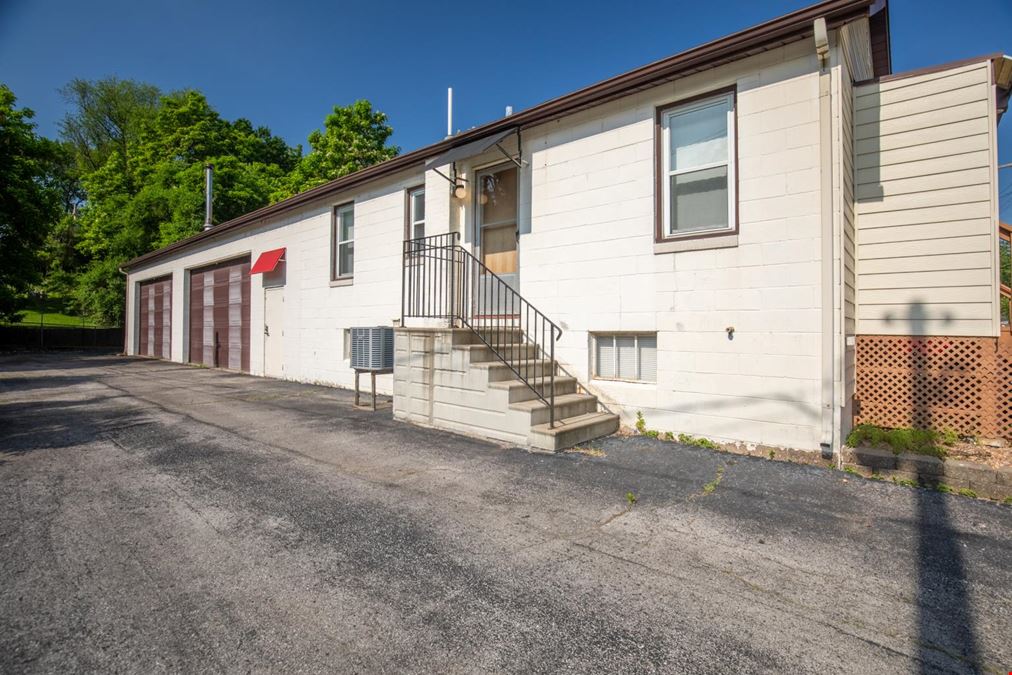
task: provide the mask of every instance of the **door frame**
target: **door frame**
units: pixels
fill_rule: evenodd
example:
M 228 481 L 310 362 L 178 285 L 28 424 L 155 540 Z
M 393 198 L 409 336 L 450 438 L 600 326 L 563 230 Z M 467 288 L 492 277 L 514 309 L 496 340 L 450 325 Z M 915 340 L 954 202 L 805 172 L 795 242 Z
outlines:
M 510 168 L 516 171 L 517 177 L 515 191 L 516 208 L 515 213 L 516 268 L 516 274 L 519 286 L 520 266 L 519 235 L 520 231 L 520 198 L 521 178 L 520 167 L 509 161 L 497 161 L 493 163 L 471 168 L 474 173 L 474 188 L 471 202 L 473 215 L 471 219 L 473 248 L 473 253 L 478 260 L 483 261 L 482 251 L 483 241 L 482 231 L 484 224 L 480 222 L 481 207 L 479 203 L 480 180 L 483 175 L 496 172 L 504 168 Z
M 169 348 L 169 353 L 163 356 L 154 356 L 150 358 L 159 358 L 170 361 L 172 357 L 172 345 L 173 307 L 175 301 L 173 289 L 173 274 L 170 273 L 155 277 L 144 279 L 136 282 L 135 291 L 136 310 L 135 315 L 134 355 L 149 356 L 140 352 L 142 327 L 140 323 L 142 302 L 142 290 L 144 286 L 169 282 L 170 301 Z
M 263 321 L 264 327 L 262 349 L 262 372 L 265 377 L 283 378 L 284 370 L 284 314 L 285 286 L 281 284 L 263 286 Z M 268 323 L 267 304 L 267 300 L 269 292 L 280 292 L 281 301 L 282 327 L 280 336 L 272 335 L 267 332 L 270 327 Z M 280 339 L 280 373 L 273 374 L 268 373 L 267 362 L 267 337 Z
M 185 268 L 187 296 L 186 317 L 186 331 L 189 336 L 194 329 L 193 322 L 193 306 L 192 299 L 194 275 L 202 274 L 237 265 L 252 265 L 251 253 L 248 252 L 230 256 L 218 258 L 210 262 L 200 264 Z M 203 356 L 196 361 L 192 357 L 195 345 L 191 338 L 188 342 L 188 349 L 185 355 L 186 362 L 198 364 L 221 369 L 248 373 L 251 369 L 252 320 L 251 311 L 253 285 L 251 275 L 247 272 L 247 297 L 249 301 L 250 316 L 243 316 L 240 328 L 240 342 L 242 326 L 246 327 L 248 331 L 248 338 L 242 345 L 242 351 L 239 370 L 230 369 L 227 365 L 221 365 L 219 351 L 216 345 L 213 360 L 217 365 L 204 363 Z M 198 343 L 203 351 L 203 339 Z M 242 364 L 242 360 L 246 361 L 245 369 Z M 202 309 L 206 306 L 201 302 Z

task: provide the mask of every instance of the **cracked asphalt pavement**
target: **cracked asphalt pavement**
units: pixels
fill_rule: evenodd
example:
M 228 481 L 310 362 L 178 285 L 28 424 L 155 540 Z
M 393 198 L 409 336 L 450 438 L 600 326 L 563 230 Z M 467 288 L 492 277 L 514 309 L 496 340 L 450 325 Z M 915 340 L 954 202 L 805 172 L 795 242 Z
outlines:
M 352 408 L 350 392 L 140 359 L 78 354 L 15 354 L 0 357 L 0 672 L 95 671 L 582 672 L 1006 672 L 1012 669 L 1012 507 L 855 478 L 837 471 L 712 452 L 644 438 L 611 437 L 591 444 L 602 453 L 545 455 L 394 422 L 388 409 L 375 413 Z

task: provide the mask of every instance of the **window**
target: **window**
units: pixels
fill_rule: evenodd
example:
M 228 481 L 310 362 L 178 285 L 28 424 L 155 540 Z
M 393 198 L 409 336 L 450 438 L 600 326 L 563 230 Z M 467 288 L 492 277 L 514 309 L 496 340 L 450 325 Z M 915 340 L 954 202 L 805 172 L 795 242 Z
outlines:
M 661 140 L 661 164 L 660 169 L 662 200 L 661 238 L 735 230 L 735 125 L 734 94 L 730 93 L 660 110 Z
M 656 334 L 599 334 L 594 336 L 594 376 L 599 379 L 610 379 L 649 382 L 656 382 L 657 377 L 656 358 L 656 349 L 657 341 Z
M 353 275 L 354 267 L 354 204 L 348 204 L 335 208 L 333 230 L 333 248 L 332 279 L 348 278 Z
M 407 197 L 407 216 L 406 239 L 417 239 L 425 237 L 425 192 L 424 187 L 419 187 L 408 190 Z

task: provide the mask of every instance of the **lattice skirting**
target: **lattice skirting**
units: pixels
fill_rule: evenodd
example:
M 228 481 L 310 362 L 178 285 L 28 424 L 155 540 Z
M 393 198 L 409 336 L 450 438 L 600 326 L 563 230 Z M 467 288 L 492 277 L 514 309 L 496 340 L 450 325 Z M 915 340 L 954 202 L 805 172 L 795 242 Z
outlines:
M 855 423 L 869 423 L 887 427 L 909 427 L 947 429 L 987 438 L 1012 438 L 1012 339 L 1003 338 L 878 336 L 858 336 L 856 344 L 856 370 Z

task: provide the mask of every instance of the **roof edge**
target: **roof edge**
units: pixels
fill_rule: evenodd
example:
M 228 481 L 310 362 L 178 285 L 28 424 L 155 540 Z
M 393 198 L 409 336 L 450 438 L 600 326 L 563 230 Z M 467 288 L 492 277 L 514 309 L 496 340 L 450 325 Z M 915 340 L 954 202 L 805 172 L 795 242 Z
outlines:
M 370 181 L 414 167 L 433 155 L 510 127 L 529 128 L 613 99 L 662 81 L 673 79 L 692 69 L 701 70 L 735 58 L 742 52 L 781 40 L 804 35 L 812 31 L 812 21 L 823 17 L 831 27 L 861 16 L 866 16 L 873 5 L 882 5 L 887 0 L 825 0 L 757 25 L 612 77 L 456 135 L 334 180 L 276 203 L 263 207 L 201 232 L 130 260 L 121 266 L 124 271 L 133 270 L 206 240 L 211 240 L 248 225 L 252 225 Z

